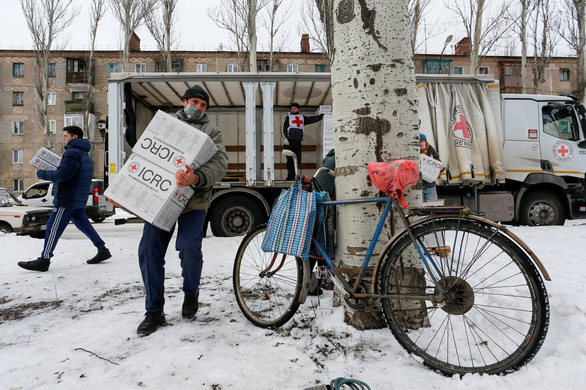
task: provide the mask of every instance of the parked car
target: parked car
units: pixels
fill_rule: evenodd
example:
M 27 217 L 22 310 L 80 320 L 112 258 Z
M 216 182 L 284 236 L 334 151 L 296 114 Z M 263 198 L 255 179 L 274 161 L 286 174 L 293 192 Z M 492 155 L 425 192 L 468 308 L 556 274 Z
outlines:
M 106 198 L 103 194 L 104 188 L 103 180 L 99 179 L 92 179 L 92 183 L 86 206 L 86 214 L 91 220 L 97 223 L 104 221 L 106 218 L 115 214 L 114 206 L 108 202 Z M 27 188 L 19 198 L 23 204 L 31 206 L 37 206 L 52 207 L 54 198 L 55 188 L 54 183 L 47 181 L 40 181 Z
M 5 233 L 10 233 L 15 232 L 19 235 L 30 235 L 36 237 L 44 237 L 51 210 L 45 207 L 26 206 L 21 203 L 8 189 L 0 187 L 0 232 Z

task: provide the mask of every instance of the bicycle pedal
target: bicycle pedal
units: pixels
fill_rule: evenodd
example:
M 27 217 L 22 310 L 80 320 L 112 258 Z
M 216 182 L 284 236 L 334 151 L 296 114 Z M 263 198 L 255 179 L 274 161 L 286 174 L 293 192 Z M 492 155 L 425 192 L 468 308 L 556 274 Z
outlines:
M 326 266 L 317 266 L 316 269 L 316 275 L 318 279 L 326 279 L 329 275 Z

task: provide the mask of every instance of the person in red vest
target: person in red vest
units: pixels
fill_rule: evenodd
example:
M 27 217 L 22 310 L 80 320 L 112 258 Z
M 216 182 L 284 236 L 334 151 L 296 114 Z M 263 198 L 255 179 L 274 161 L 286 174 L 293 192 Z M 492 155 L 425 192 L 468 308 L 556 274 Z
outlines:
M 304 126 L 318 122 L 325 116 L 321 114 L 314 116 L 305 116 L 300 113 L 300 107 L 298 103 L 293 103 L 291 106 L 291 111 L 285 118 L 282 131 L 284 149 L 290 150 L 296 154 L 298 167 L 300 166 L 302 160 L 301 151 L 301 142 L 303 139 Z M 287 157 L 287 170 L 288 172 L 286 180 L 294 180 L 295 178 L 294 162 L 292 157 Z

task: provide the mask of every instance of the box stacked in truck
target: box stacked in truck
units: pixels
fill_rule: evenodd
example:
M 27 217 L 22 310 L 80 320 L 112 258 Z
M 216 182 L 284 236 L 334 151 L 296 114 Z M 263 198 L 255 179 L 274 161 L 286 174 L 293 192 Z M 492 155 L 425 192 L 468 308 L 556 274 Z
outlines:
M 168 114 L 158 111 L 134 147 L 132 154 L 118 174 L 114 177 L 104 195 L 119 203 L 123 207 L 150 223 L 169 232 L 193 194 L 193 190 L 189 187 L 176 187 L 175 173 L 179 169 L 185 169 L 185 164 L 189 164 L 195 170 L 208 161 L 216 153 L 217 148 L 211 138 L 204 133 Z

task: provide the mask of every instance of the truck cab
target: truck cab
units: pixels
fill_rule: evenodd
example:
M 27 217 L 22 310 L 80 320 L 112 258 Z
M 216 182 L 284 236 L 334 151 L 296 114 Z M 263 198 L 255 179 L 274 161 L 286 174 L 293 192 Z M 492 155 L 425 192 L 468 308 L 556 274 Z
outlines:
M 564 96 L 503 94 L 501 98 L 502 106 L 502 124 L 504 139 L 505 176 L 507 181 L 520 184 L 516 198 L 517 220 L 523 224 L 532 225 L 563 224 L 565 219 L 577 216 L 584 212 L 584 181 L 586 169 L 586 137 L 583 126 L 584 107 L 574 99 Z

